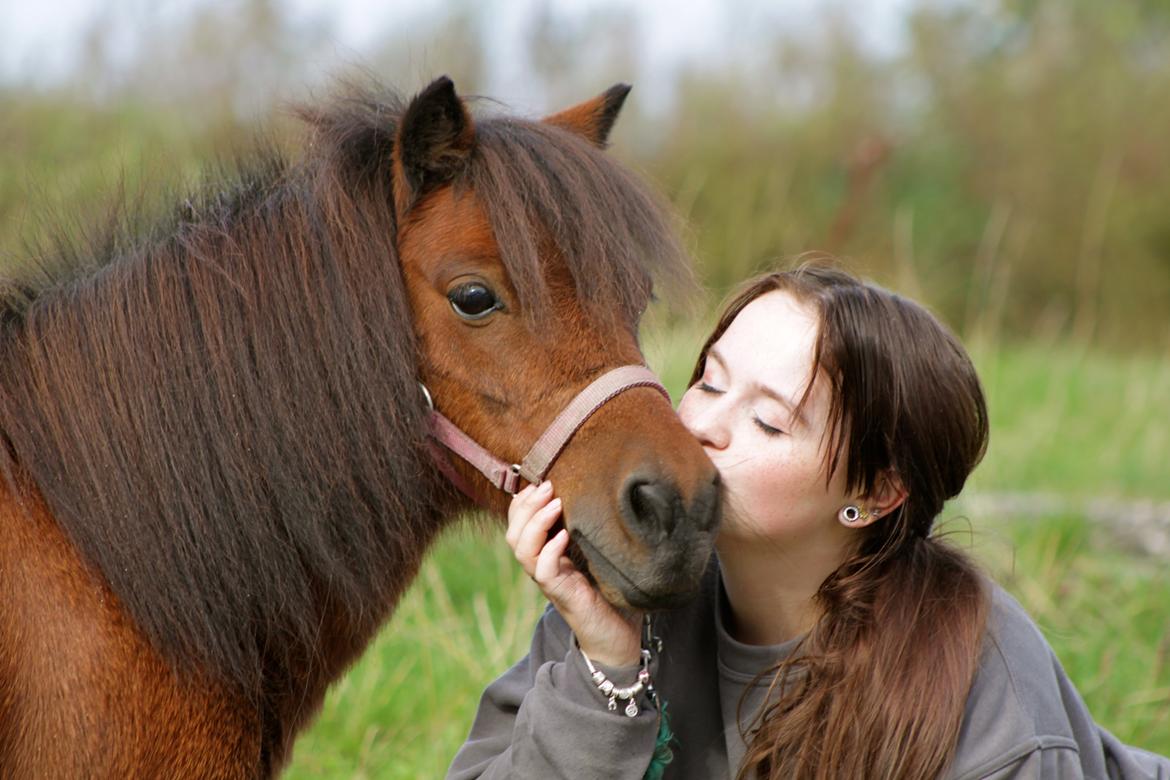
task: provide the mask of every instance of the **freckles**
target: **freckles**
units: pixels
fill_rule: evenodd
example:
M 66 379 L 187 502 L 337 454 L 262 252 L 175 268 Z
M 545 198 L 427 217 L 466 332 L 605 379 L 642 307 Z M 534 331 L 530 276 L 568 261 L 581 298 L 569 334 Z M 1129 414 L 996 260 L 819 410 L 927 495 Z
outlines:
M 810 493 L 823 491 L 823 475 L 819 464 L 810 464 L 806 459 L 790 453 L 758 458 L 738 476 L 748 492 L 770 500 L 783 497 L 786 501 L 794 501 Z
M 783 484 L 785 472 L 782 459 L 759 456 L 748 456 L 725 466 L 718 466 L 727 490 L 741 500 L 753 501 L 756 496 L 765 498 L 786 492 Z
M 799 460 L 788 453 L 769 453 L 755 456 L 751 458 L 751 468 L 756 477 L 768 481 L 772 481 L 776 479 L 781 479 L 799 468 Z

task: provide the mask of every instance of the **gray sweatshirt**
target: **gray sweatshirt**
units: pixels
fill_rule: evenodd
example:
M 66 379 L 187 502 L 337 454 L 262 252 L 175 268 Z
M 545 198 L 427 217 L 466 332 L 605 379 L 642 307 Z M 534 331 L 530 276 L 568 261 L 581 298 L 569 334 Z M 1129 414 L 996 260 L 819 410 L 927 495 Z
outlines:
M 1035 778 L 1059 780 L 1094 778 L 1170 780 L 1170 760 L 1126 745 L 1095 724 L 1043 636 L 1016 601 L 998 586 L 990 585 L 991 609 L 984 650 L 968 699 L 955 757 L 945 777 L 957 780 Z M 446 777 L 456 780 L 511 778 L 641 780 L 651 759 L 658 731 L 658 713 L 641 694 L 636 718 L 607 710 L 606 700 L 592 683 L 581 653 L 570 644 L 570 628 L 551 606 L 537 624 L 529 654 L 485 690 L 468 738 L 455 757 Z M 790 654 L 799 640 L 768 647 L 743 645 L 725 630 L 727 606 L 717 565 L 711 566 L 698 597 L 688 607 L 655 615 L 654 627 L 665 646 L 650 668 L 676 737 L 664 780 L 733 778 L 746 749 L 738 723 L 748 724 L 765 697 L 767 679 L 748 690 L 736 721 L 740 698 L 758 673 Z M 619 686 L 634 681 L 638 666 L 615 668 L 597 664 Z

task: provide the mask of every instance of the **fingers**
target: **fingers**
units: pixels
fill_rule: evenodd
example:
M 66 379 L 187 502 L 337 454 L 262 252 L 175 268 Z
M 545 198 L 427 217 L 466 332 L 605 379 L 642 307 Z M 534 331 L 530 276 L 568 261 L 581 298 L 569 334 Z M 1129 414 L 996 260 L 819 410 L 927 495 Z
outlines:
M 509 509 L 509 525 L 506 538 L 523 570 L 533 579 L 549 599 L 559 607 L 567 607 L 579 597 L 578 590 L 590 590 L 588 583 L 564 554 L 570 542 L 569 532 L 564 528 L 550 539 L 548 533 L 562 515 L 562 500 L 553 496 L 551 483 L 547 481 L 538 486 L 531 486 L 515 496 Z
M 535 485 L 530 484 L 520 492 L 514 495 L 509 506 L 507 518 L 508 520 L 505 539 L 510 548 L 514 548 L 519 529 L 523 525 L 522 518 L 524 514 L 523 508 L 526 500 L 534 490 Z
M 534 576 L 537 558 L 547 543 L 549 531 L 561 516 L 562 505 L 560 498 L 554 498 L 538 510 L 520 532 L 514 548 L 514 555 L 529 575 Z
M 538 486 L 530 486 L 514 497 L 509 509 L 509 524 L 505 539 L 513 550 L 515 557 L 529 576 L 534 576 L 537 557 L 548 539 L 548 531 L 561 515 L 561 499 L 552 497 L 552 485 L 547 481 Z
M 542 587 L 551 586 L 557 580 L 565 575 L 565 563 L 572 567 L 567 558 L 562 559 L 569 543 L 569 534 L 566 529 L 562 529 L 542 547 L 536 559 L 533 574 L 535 581 Z
M 530 485 L 514 497 L 509 507 L 506 539 L 519 563 L 570 626 L 583 648 L 588 648 L 591 657 L 616 666 L 630 663 L 639 657 L 640 624 L 615 611 L 565 554 L 570 543 L 569 530 L 561 528 L 550 540 L 547 533 L 562 515 L 561 499 L 554 498 L 552 485 L 547 481 L 537 486 Z
M 539 484 L 531 484 L 515 495 L 512 500 L 508 512 L 508 526 L 505 538 L 510 547 L 514 548 L 520 533 L 524 526 L 531 518 L 535 511 L 545 504 L 551 495 L 552 489 L 550 482 L 546 481 Z
M 562 529 L 544 544 L 535 557 L 531 577 L 545 595 L 568 621 L 574 621 L 575 616 L 593 612 L 601 598 L 565 554 L 570 541 L 570 535 L 566 529 Z

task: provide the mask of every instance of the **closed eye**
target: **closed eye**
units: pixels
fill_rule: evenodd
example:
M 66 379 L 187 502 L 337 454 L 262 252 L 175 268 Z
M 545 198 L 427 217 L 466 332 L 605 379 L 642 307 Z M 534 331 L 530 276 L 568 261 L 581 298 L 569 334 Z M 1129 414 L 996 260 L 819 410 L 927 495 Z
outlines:
M 758 427 L 768 436 L 776 436 L 784 433 L 784 431 L 764 423 L 759 417 L 753 417 L 754 421 Z
M 753 420 L 757 427 L 768 436 L 776 436 L 786 433 L 782 430 L 774 427 L 764 422 L 757 416 L 753 415 Z M 725 392 L 705 382 L 700 381 L 695 386 L 699 391 L 709 394 L 719 395 Z

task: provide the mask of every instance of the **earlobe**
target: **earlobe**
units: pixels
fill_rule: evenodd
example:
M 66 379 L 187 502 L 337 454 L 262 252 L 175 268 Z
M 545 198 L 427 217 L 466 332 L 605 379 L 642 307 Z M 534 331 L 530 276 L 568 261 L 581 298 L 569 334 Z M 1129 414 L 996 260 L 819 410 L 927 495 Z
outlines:
M 616 84 L 604 93 L 592 99 L 547 117 L 542 121 L 582 136 L 599 148 L 606 148 L 611 130 L 631 89 L 629 84 Z
M 838 514 L 838 519 L 841 524 L 850 528 L 863 528 L 877 521 L 884 513 L 880 508 L 868 509 L 860 504 L 850 504 L 843 507 Z
M 868 495 L 859 497 L 852 503 L 842 507 L 838 514 L 839 522 L 849 528 L 863 528 L 890 514 L 903 504 L 908 495 L 899 478 L 893 472 L 879 476 L 874 490 Z

